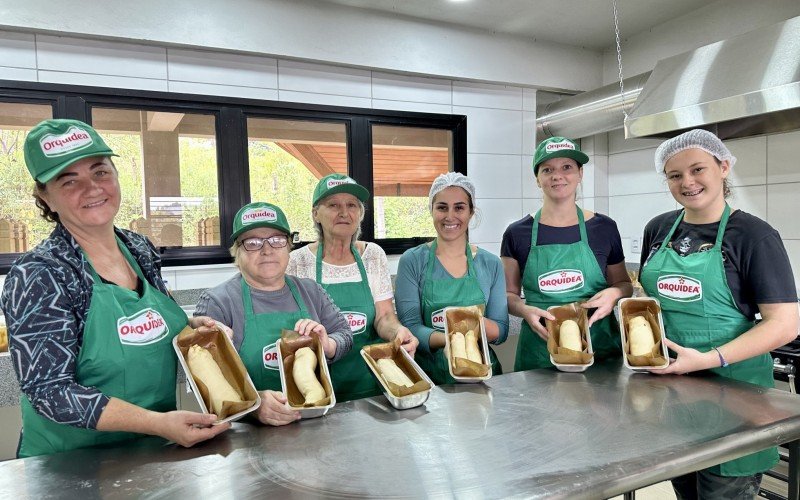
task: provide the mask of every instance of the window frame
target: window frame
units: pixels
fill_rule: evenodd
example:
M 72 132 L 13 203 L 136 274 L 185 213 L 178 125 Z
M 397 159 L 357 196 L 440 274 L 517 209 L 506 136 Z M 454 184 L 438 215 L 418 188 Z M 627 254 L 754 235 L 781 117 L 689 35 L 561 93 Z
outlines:
M 247 118 L 256 118 L 338 122 L 345 122 L 349 175 L 357 182 L 368 188 L 371 193 L 362 227 L 362 240 L 376 242 L 389 254 L 398 254 L 430 239 L 425 237 L 374 239 L 372 149 L 372 125 L 403 126 L 451 130 L 453 171 L 467 174 L 467 142 L 466 116 L 411 112 L 285 102 L 244 98 L 154 91 L 0 80 L 0 102 L 49 103 L 53 106 L 53 118 L 71 118 L 91 123 L 92 109 L 96 107 L 215 115 L 221 242 L 219 246 L 176 248 L 160 247 L 163 266 L 183 266 L 228 263 L 232 262 L 228 249 L 227 235 L 231 234 L 233 217 L 240 207 L 250 202 Z M 7 274 L 11 265 L 21 254 L 0 254 L 0 274 Z

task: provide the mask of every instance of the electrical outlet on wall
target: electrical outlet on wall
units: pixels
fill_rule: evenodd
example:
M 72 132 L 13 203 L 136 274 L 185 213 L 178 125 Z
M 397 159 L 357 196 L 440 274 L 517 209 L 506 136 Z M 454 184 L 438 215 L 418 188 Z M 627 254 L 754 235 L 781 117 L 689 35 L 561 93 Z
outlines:
M 640 238 L 632 238 L 631 241 L 631 252 L 634 253 L 641 253 L 641 242 Z

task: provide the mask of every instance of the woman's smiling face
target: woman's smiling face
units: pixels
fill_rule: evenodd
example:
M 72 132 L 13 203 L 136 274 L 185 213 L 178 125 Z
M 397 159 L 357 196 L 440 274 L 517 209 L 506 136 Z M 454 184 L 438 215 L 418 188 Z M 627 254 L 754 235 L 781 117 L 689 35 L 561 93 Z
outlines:
M 435 228 L 440 239 L 447 241 L 451 241 L 463 237 L 468 229 L 469 222 L 474 212 L 469 196 L 465 190 L 459 187 L 453 186 L 449 186 L 435 195 L 432 206 L 432 215 Z

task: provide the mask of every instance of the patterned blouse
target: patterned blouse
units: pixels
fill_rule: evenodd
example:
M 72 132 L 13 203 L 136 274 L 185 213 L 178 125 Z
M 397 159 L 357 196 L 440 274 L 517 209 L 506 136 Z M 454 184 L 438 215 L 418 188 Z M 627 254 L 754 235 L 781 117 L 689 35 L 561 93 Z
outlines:
M 96 388 L 82 386 L 75 381 L 76 365 L 83 338 L 83 332 L 92 296 L 93 279 L 88 262 L 76 241 L 63 225 L 58 224 L 50 236 L 15 262 L 6 278 L 0 300 L 0 306 L 5 314 L 9 337 L 9 349 L 21 390 L 39 414 L 55 422 L 82 428 L 94 429 L 109 399 Z M 135 258 L 148 282 L 166 295 L 167 291 L 160 274 L 160 258 L 154 247 L 145 237 L 129 231 L 115 228 L 115 233 Z

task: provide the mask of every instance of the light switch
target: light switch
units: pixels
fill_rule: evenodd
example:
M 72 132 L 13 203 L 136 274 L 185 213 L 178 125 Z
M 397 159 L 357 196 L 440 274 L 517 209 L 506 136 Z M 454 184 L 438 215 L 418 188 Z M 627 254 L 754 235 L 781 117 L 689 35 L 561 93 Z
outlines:
M 641 253 L 641 247 L 640 249 L 641 244 L 641 240 L 638 238 L 632 238 L 631 241 L 631 252 L 634 253 Z

